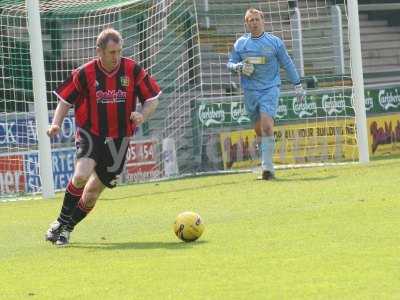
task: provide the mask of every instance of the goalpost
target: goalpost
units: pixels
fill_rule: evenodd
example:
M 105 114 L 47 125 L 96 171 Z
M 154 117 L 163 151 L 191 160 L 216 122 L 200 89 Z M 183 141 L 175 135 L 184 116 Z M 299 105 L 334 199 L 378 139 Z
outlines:
M 349 35 L 352 70 L 352 76 L 354 83 L 354 91 L 356 122 L 358 124 L 357 133 L 359 149 L 359 159 L 360 163 L 368 163 L 369 161 L 368 141 L 366 113 L 365 106 L 364 88 L 361 45 L 360 36 L 360 30 L 358 8 L 358 0 L 348 0 L 349 26 L 350 30 Z
M 62 134 L 51 141 L 51 153 L 44 131 L 53 114 L 57 100 L 51 92 L 76 68 L 95 56 L 95 40 L 100 30 L 110 26 L 120 31 L 124 39 L 123 55 L 134 58 L 152 73 L 160 84 L 163 92 L 157 112 L 138 132 L 128 152 L 127 163 L 121 181 L 125 183 L 143 181 L 200 172 L 218 172 L 232 168 L 247 168 L 257 164 L 257 149 L 243 105 L 238 77 L 229 73 L 226 67 L 228 52 L 235 39 L 244 33 L 243 14 L 250 4 L 266 13 L 266 30 L 281 37 L 295 61 L 308 91 L 307 103 L 296 103 L 290 86 L 284 81 L 278 111 L 276 136 L 277 140 L 276 162 L 283 165 L 321 162 L 368 161 L 363 94 L 356 1 L 349 0 L 348 11 L 344 5 L 332 6 L 332 0 L 301 0 L 297 1 L 277 0 L 252 1 L 170 0 L 97 0 L 39 1 L 41 30 L 29 30 L 27 4 L 33 0 L 5 0 L 0 3 L 0 131 L 0 199 L 40 193 L 52 196 L 51 178 L 54 178 L 54 190 L 60 190 L 64 188 L 73 172 L 75 119 L 72 110 L 63 123 Z M 47 97 L 48 118 L 45 104 L 39 104 Z M 36 37 L 28 32 L 36 32 Z
M 46 135 L 46 131 L 48 127 L 48 115 L 46 91 L 45 72 L 44 68 L 43 51 L 39 5 L 39 0 L 26 0 L 27 10 L 27 15 L 29 38 L 31 58 L 34 104 L 35 118 L 37 126 L 38 151 L 39 159 L 41 184 L 42 188 L 42 194 L 44 198 L 50 198 L 55 196 L 54 187 L 50 142 L 50 141 Z

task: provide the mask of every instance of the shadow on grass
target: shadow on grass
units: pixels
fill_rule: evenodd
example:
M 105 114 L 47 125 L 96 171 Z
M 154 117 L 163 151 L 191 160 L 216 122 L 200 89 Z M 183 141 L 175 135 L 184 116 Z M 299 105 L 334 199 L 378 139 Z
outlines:
M 339 177 L 335 175 L 330 175 L 328 176 L 309 177 L 303 177 L 305 178 L 300 177 L 296 178 L 297 177 L 288 177 L 286 178 L 278 177 L 273 180 L 273 182 L 292 182 L 301 181 L 299 182 L 305 181 L 303 182 L 312 181 L 316 181 L 329 180 Z M 265 181 L 258 178 L 256 179 L 259 181 Z
M 159 195 L 175 193 L 191 191 L 200 190 L 214 187 L 236 185 L 242 183 L 242 181 L 229 181 L 231 182 L 216 183 L 197 186 L 193 186 L 180 188 L 172 190 L 153 192 L 149 193 L 135 194 L 135 198 L 145 197 L 150 196 L 155 196 Z M 293 177 L 287 178 L 277 177 L 273 182 L 279 182 L 302 181 L 313 181 L 328 180 L 338 177 L 333 175 L 328 176 L 310 177 L 301 178 L 303 177 Z M 121 200 L 128 199 L 132 197 L 132 195 L 128 195 L 126 196 L 118 197 L 114 198 L 102 197 L 102 200 L 110 201 L 117 200 Z M 262 181 L 255 177 L 256 180 Z
M 175 193 L 182 192 L 198 190 L 211 188 L 221 186 L 235 185 L 240 183 L 240 181 L 231 181 L 233 182 L 216 183 L 204 185 L 187 187 L 174 189 L 173 190 L 161 191 L 148 193 L 136 194 L 133 196 L 136 198 L 150 196 L 155 196 L 159 195 Z M 129 195 L 125 196 L 113 198 L 111 198 L 103 197 L 100 199 L 109 201 L 112 200 L 120 200 L 132 198 L 132 195 Z
M 117 243 L 109 242 L 87 243 L 74 242 L 68 245 L 68 248 L 94 249 L 101 250 L 139 250 L 160 249 L 177 250 L 181 250 L 195 247 L 196 246 L 207 243 L 207 241 L 199 241 L 188 243 L 182 242 L 176 241 L 178 242 L 123 242 Z

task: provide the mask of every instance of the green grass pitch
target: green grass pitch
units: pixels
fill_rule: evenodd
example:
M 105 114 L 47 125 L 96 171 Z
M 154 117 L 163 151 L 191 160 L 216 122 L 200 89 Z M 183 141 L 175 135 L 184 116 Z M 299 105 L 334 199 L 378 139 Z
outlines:
M 355 164 L 341 166 L 286 170 L 278 171 L 278 180 L 271 182 L 256 181 L 256 174 L 243 174 L 212 176 L 119 187 L 105 191 L 93 212 L 72 233 L 70 247 L 58 248 L 44 241 L 44 233 L 59 211 L 62 194 L 58 194 L 56 200 L 38 200 L 0 203 L 0 299 L 234 299 L 400 299 L 400 158 L 373 161 L 367 166 Z M 178 240 L 171 229 L 176 214 L 187 210 L 197 211 L 205 222 L 205 232 L 199 240 L 193 243 L 185 243 Z

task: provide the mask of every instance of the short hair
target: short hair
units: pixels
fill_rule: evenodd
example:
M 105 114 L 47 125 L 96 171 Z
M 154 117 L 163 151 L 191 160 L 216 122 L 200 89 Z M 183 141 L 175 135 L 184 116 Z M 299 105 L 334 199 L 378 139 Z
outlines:
M 123 42 L 123 40 L 121 34 L 116 30 L 112 28 L 106 28 L 98 35 L 96 43 L 96 46 L 104 50 L 106 48 L 109 41 L 112 41 L 118 44 L 122 44 Z
M 245 22 L 247 22 L 248 16 L 251 14 L 256 14 L 260 15 L 263 20 L 264 20 L 264 16 L 263 12 L 259 10 L 252 7 L 248 9 L 247 8 L 245 15 Z

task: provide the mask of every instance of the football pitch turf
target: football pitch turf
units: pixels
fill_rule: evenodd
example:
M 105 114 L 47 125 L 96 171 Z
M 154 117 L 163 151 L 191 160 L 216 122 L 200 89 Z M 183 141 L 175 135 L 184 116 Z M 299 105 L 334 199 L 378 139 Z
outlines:
M 255 180 L 257 175 L 252 173 L 202 177 L 118 187 L 104 192 L 96 207 L 71 235 L 71 245 L 62 249 L 44 241 L 44 233 L 59 211 L 63 194 L 57 194 L 56 200 L 38 200 L 0 203 L 0 299 L 235 299 L 400 299 L 400 158 L 373 161 L 367 166 L 355 164 L 340 166 L 282 170 L 277 172 L 278 180 L 268 182 Z M 205 224 L 205 231 L 200 239 L 192 244 L 178 241 L 171 228 L 177 213 L 188 210 L 195 211 L 201 215 Z

